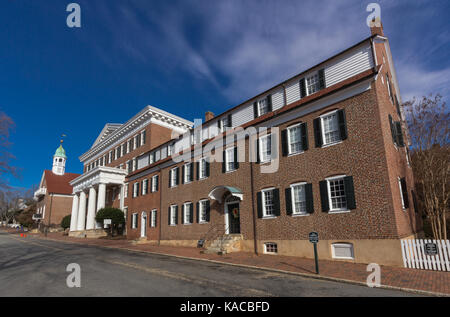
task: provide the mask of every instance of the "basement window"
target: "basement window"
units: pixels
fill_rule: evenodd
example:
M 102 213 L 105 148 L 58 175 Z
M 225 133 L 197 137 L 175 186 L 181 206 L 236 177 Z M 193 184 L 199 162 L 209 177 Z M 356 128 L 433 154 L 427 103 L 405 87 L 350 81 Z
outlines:
M 264 253 L 269 254 L 277 254 L 278 252 L 277 244 L 272 242 L 268 242 L 264 244 Z
M 332 249 L 332 257 L 338 259 L 354 259 L 354 255 L 353 244 L 349 243 L 335 243 L 331 245 Z

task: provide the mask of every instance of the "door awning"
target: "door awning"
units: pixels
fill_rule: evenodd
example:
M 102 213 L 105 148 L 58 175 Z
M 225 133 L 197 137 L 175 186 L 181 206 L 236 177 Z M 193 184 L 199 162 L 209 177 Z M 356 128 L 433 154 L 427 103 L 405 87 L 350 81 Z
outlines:
M 213 188 L 209 194 L 208 197 L 211 199 L 216 200 L 220 203 L 222 203 L 224 199 L 225 198 L 231 195 L 232 196 L 239 198 L 241 200 L 243 199 L 243 195 L 242 191 L 238 188 L 230 186 L 218 186 L 214 188 Z

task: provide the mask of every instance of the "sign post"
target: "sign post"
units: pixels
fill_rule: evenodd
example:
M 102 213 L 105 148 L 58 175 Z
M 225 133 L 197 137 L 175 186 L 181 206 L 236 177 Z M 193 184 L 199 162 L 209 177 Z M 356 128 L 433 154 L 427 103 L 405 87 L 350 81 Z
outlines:
M 314 249 L 315 265 L 316 274 L 319 274 L 318 254 L 317 251 L 317 244 L 319 241 L 319 237 L 317 232 L 310 232 L 309 235 L 309 241 L 314 244 L 313 245 Z

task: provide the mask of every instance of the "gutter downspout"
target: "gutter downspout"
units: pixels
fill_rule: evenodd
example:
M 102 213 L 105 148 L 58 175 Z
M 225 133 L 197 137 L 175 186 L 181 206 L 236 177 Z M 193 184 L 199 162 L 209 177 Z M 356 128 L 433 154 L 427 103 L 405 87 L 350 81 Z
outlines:
M 158 183 L 159 183 L 158 185 L 160 193 L 160 215 L 157 219 L 159 218 L 159 227 L 158 242 L 158 246 L 160 246 L 161 239 L 162 223 L 162 184 L 162 171 L 161 166 L 158 166 L 159 170 Z
M 250 169 L 251 193 L 252 208 L 253 232 L 254 248 L 254 252 L 257 256 L 258 255 L 257 244 L 256 223 L 255 210 L 254 189 L 254 184 L 253 179 L 254 181 L 253 170 L 253 162 L 250 161 Z M 250 143 L 250 139 L 249 137 L 249 141 Z

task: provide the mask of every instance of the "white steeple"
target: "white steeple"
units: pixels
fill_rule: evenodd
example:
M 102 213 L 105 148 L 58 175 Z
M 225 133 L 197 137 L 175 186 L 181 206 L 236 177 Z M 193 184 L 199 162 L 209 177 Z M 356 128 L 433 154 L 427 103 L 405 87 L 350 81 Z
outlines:
M 63 140 L 60 140 L 61 143 L 59 147 L 56 151 L 53 157 L 53 163 L 52 172 L 57 175 L 64 175 L 65 171 L 65 165 L 67 157 L 64 149 L 62 146 Z

